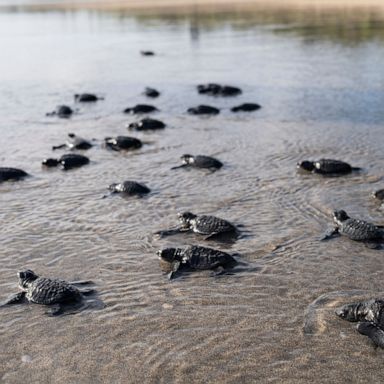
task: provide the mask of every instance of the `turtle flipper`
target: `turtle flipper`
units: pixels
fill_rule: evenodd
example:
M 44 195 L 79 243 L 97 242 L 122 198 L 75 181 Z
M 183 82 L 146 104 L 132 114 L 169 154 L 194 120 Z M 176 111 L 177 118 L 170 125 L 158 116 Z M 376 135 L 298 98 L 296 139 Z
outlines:
M 26 293 L 24 292 L 20 292 L 16 294 L 14 294 L 11 296 L 0 305 L 1 307 L 4 306 L 15 304 L 19 304 L 24 302 Z
M 179 270 L 181 263 L 178 261 L 174 261 L 172 264 L 172 271 L 167 275 L 169 280 L 170 280 L 176 276 L 178 270 Z
M 89 280 L 79 280 L 77 281 L 73 281 L 69 282 L 69 284 L 77 286 L 89 285 L 94 284 L 93 281 Z
M 182 168 L 187 166 L 190 164 L 181 164 L 183 165 L 176 166 L 171 168 L 171 170 Z
M 157 235 L 160 239 L 161 238 L 168 236 L 179 234 L 179 233 L 183 231 L 178 228 L 174 228 L 176 229 L 162 230 L 158 231 L 153 234 Z
M 334 228 L 330 229 L 326 231 L 326 232 L 320 240 L 321 241 L 329 240 L 330 239 L 334 236 L 340 233 L 337 227 Z
M 96 291 L 95 290 L 91 288 L 89 289 L 84 289 L 80 290 L 81 294 L 87 296 L 92 294 Z
M 359 333 L 369 337 L 372 341 L 376 347 L 379 347 L 384 349 L 384 330 L 381 328 L 376 324 L 372 322 L 362 322 L 358 324 L 357 329 Z
M 49 309 L 46 313 L 48 316 L 52 316 L 52 317 L 60 315 L 63 311 L 63 310 L 62 306 L 58 303 L 56 304 L 51 305 Z
M 362 168 L 358 167 L 351 167 L 352 171 L 357 171 L 355 172 L 362 171 Z
M 211 273 L 211 276 L 216 276 L 224 274 L 226 270 L 225 269 L 223 266 L 218 266 L 218 267 L 214 269 Z
M 364 242 L 364 244 L 367 248 L 375 250 L 381 249 L 381 245 L 379 243 L 375 242 Z
M 52 150 L 63 149 L 61 148 L 66 148 L 66 144 L 60 144 L 62 145 L 54 146 L 53 145 Z

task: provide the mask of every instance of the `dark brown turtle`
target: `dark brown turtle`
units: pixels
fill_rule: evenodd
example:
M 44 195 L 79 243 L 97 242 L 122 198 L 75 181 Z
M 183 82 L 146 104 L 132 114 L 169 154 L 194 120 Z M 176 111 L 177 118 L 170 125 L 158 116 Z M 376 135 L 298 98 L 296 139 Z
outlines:
M 325 175 L 341 175 L 350 173 L 353 171 L 358 171 L 362 169 L 354 167 L 345 162 L 339 160 L 329 159 L 321 159 L 317 161 L 309 161 L 305 160 L 297 164 L 297 169 L 304 170 L 309 172 L 314 173 Z
M 225 269 L 234 267 L 237 263 L 235 259 L 229 254 L 215 249 L 198 246 L 190 246 L 186 248 L 168 248 L 157 251 L 157 255 L 162 262 L 168 262 L 171 266 L 171 271 L 168 276 L 170 280 L 179 269 L 185 268 L 195 270 L 214 270 L 216 274 L 224 273 Z
M 65 170 L 68 170 L 74 168 L 80 167 L 89 163 L 89 159 L 86 157 L 82 155 L 76 154 L 66 154 L 57 159 L 50 158 L 43 160 L 42 165 L 46 166 L 47 167 L 55 167 L 59 166 Z
M 79 94 L 75 94 L 74 97 L 76 102 L 95 102 L 99 100 L 104 100 L 104 98 L 102 97 L 100 97 L 94 94 L 86 93 L 83 93 Z
M 18 181 L 30 175 L 24 171 L 20 169 L 7 167 L 0 167 L 0 183 L 6 181 Z
M 142 142 L 138 139 L 133 137 L 125 136 L 118 136 L 114 138 L 109 137 L 105 138 L 105 145 L 109 148 L 116 151 L 128 150 L 132 150 L 141 148 L 142 146 Z
M 150 193 L 150 189 L 144 185 L 136 182 L 134 181 L 128 180 L 121 183 L 114 183 L 110 185 L 109 184 L 108 190 L 109 189 L 111 194 L 118 193 L 122 194 L 124 196 L 134 196 L 132 195 L 141 196 Z M 107 195 L 106 195 L 102 197 L 107 197 Z
M 220 110 L 217 108 L 211 106 L 205 105 L 199 105 L 199 106 L 191 108 L 190 108 L 186 111 L 190 114 L 197 115 L 216 115 L 220 113 Z
M 53 146 L 52 149 L 54 150 L 59 149 L 66 148 L 70 150 L 78 149 L 79 150 L 86 150 L 92 147 L 93 146 L 91 142 L 87 140 L 72 133 L 69 133 L 68 136 L 69 138 L 66 143 L 57 146 Z
M 153 88 L 147 87 L 146 87 L 143 93 L 146 96 L 152 98 L 156 98 L 160 96 L 160 92 Z
M 231 109 L 232 112 L 250 112 L 255 111 L 260 109 L 262 107 L 258 104 L 252 103 L 244 103 L 240 105 L 232 108 Z
M 52 112 L 46 113 L 47 116 L 57 116 L 61 118 L 67 118 L 71 117 L 74 112 L 73 109 L 66 105 L 60 105 L 56 107 L 56 109 Z
M 124 113 L 135 114 L 151 113 L 159 110 L 155 107 L 151 105 L 143 104 L 137 104 L 136 106 L 127 108 L 123 111 Z
M 210 83 L 208 84 L 202 84 L 197 86 L 198 93 L 213 96 L 221 96 L 225 97 L 232 96 L 236 96 L 242 93 L 241 89 L 237 87 L 226 85 L 222 85 L 214 83 Z
M 134 122 L 129 124 L 128 127 L 129 130 L 145 131 L 160 130 L 165 128 L 166 124 L 159 120 L 149 118 L 145 118 L 141 120 L 136 122 Z
M 182 164 L 182 165 L 170 168 L 175 169 L 185 167 L 191 167 L 204 169 L 208 169 L 212 171 L 214 171 L 220 169 L 223 165 L 220 161 L 212 157 L 202 155 L 198 155 L 194 156 L 189 154 L 185 154 L 181 156 Z

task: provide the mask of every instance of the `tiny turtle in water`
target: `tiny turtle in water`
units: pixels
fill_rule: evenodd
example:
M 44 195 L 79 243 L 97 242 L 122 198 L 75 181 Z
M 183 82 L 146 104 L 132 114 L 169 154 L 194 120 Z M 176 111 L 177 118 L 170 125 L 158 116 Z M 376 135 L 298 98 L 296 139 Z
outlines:
M 379 189 L 381 190 L 378 190 L 374 192 L 373 193 L 373 197 L 381 201 L 384 201 L 384 189 Z
M 383 227 L 375 225 L 372 223 L 362 220 L 356 219 L 349 217 L 347 213 L 343 209 L 338 211 L 334 211 L 333 214 L 334 221 L 336 225 L 323 239 L 325 240 L 329 238 L 335 234 L 338 234 L 346 236 L 352 240 L 366 242 L 368 246 L 373 248 L 377 248 L 377 242 L 383 240 L 384 236 L 384 232 Z
M 143 104 L 137 104 L 136 106 L 127 108 L 123 111 L 124 113 L 135 114 L 149 113 L 154 112 L 159 110 L 155 107 L 151 105 Z
M 131 123 L 128 125 L 128 129 L 131 130 L 143 131 L 146 130 L 155 130 L 164 129 L 166 125 L 161 121 L 159 120 L 149 118 L 145 118 L 141 120 L 140 121 Z
M 370 338 L 375 345 L 384 348 L 384 329 L 383 331 L 384 323 L 384 300 L 378 299 L 374 299 L 366 301 L 343 305 L 335 311 L 336 315 L 345 320 L 352 322 L 359 322 L 357 328 L 358 332 Z
M 48 116 L 57 116 L 61 118 L 67 118 L 71 117 L 74 112 L 69 106 L 63 105 L 59 105 L 61 106 L 56 107 L 55 111 L 45 114 Z
M 93 94 L 85 93 L 81 93 L 83 94 L 75 94 L 74 97 L 76 102 L 95 102 L 99 100 L 104 100 L 104 98 L 103 97 L 99 97 Z
M 109 137 L 104 139 L 105 141 L 105 145 L 109 148 L 116 151 L 138 149 L 142 147 L 142 142 L 138 139 L 133 137 L 125 136 L 118 136 L 114 138 Z
M 244 103 L 240 105 L 232 108 L 231 109 L 232 112 L 250 112 L 255 111 L 260 109 L 262 107 L 258 104 L 252 103 Z
M 190 114 L 197 115 L 215 115 L 220 113 L 220 110 L 217 108 L 206 105 L 200 105 L 199 106 L 192 108 L 190 108 L 186 111 Z
M 181 225 L 181 231 L 187 231 L 191 230 L 196 233 L 207 235 L 206 239 L 219 235 L 226 234 L 234 234 L 237 232 L 236 227 L 227 221 L 220 218 L 214 216 L 204 215 L 199 216 L 194 214 L 190 212 L 185 212 L 181 213 L 178 213 L 179 221 Z
M 89 163 L 89 159 L 87 157 L 77 154 L 65 154 L 58 159 L 54 159 L 50 158 L 43 160 L 42 165 L 46 166 L 47 167 L 53 167 L 60 166 L 65 170 L 71 169 L 73 168 L 80 167 Z
M 75 285 L 62 280 L 40 277 L 30 270 L 25 270 L 27 271 L 18 272 L 19 288 L 23 291 L 14 295 L 3 303 L 2 306 L 7 305 L 21 303 L 26 299 L 30 302 L 51 306 L 51 310 L 47 313 L 53 316 L 60 314 L 63 310 L 62 305 L 70 303 L 75 303 L 81 301 L 83 294 L 88 294 L 93 292 L 93 290 L 86 290 L 80 291 Z M 84 285 L 92 282 L 80 282 L 79 284 Z
M 339 160 L 327 159 L 321 159 L 317 161 L 303 161 L 297 164 L 297 169 L 303 170 L 314 173 L 325 175 L 329 174 L 334 175 L 341 174 L 345 174 L 360 170 L 360 168 L 354 167 L 345 162 Z
M 156 98 L 160 96 L 160 92 L 153 88 L 147 87 L 146 87 L 143 93 L 146 96 L 152 98 Z
M 206 84 L 198 85 L 197 88 L 199 94 L 205 94 L 213 96 L 236 96 L 242 93 L 241 89 L 236 87 L 225 85 L 221 85 L 214 83 L 208 83 L 210 84 Z
M 152 51 L 144 50 L 141 50 L 140 52 L 142 56 L 153 56 L 156 54 Z
M 53 150 L 65 148 L 72 150 L 75 149 L 86 150 L 92 147 L 93 145 L 87 140 L 76 135 L 72 133 L 69 133 L 68 136 L 69 137 L 68 141 L 64 144 L 52 147 Z
M 150 189 L 144 185 L 137 183 L 138 182 L 128 180 L 121 183 L 114 183 L 110 185 L 109 185 L 108 189 L 113 193 L 121 193 L 127 196 L 138 195 L 140 196 L 146 194 L 150 193 Z
M 172 270 L 168 276 L 170 280 L 178 270 L 183 267 L 196 270 L 207 270 L 211 269 L 216 271 L 216 274 L 223 273 L 226 268 L 231 268 L 237 264 L 236 260 L 229 254 L 215 249 L 198 246 L 190 246 L 184 249 L 180 248 L 167 248 L 156 252 L 161 261 L 169 263 Z
M 12 181 L 16 181 L 28 176 L 30 175 L 24 171 L 20 169 L 14 168 L 4 167 L 0 167 L 0 182 L 14 180 Z
M 191 166 L 190 167 L 209 169 L 213 171 L 216 170 L 220 169 L 223 165 L 220 161 L 212 157 L 201 155 L 194 156 L 189 154 L 185 154 L 181 156 L 182 164 L 182 165 L 171 168 L 172 169 L 174 169 Z

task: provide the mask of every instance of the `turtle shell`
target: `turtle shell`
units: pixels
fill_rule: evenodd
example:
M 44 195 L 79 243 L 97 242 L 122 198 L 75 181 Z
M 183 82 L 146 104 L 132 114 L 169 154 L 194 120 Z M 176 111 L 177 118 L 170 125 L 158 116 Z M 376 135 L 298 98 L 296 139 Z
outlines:
M 20 169 L 14 168 L 4 167 L 0 167 L 0 182 L 10 180 L 18 180 L 24 177 L 28 176 L 28 174 L 24 171 Z
M 203 215 L 191 220 L 191 226 L 193 231 L 202 234 L 206 235 L 210 235 L 228 232 L 232 232 L 236 230 L 232 224 L 227 221 L 217 217 L 213 216 Z
M 319 160 L 314 162 L 314 166 L 315 166 L 314 172 L 319 173 L 348 173 L 352 171 L 352 167 L 349 164 L 339 160 L 327 159 L 321 159 Z
M 52 304 L 70 302 L 79 300 L 81 297 L 81 293 L 77 288 L 63 280 L 52 279 L 41 277 L 39 277 L 30 284 L 26 292 L 26 298 L 30 301 L 35 303 L 48 305 Z
M 375 240 L 379 239 L 383 237 L 383 231 L 373 224 L 365 221 L 351 218 L 349 218 L 342 222 L 339 226 L 339 232 L 344 235 L 348 236 L 350 239 L 358 241 L 371 240 Z
M 193 157 L 194 161 L 191 164 L 192 166 L 200 168 L 221 168 L 223 165 L 220 161 L 214 158 L 207 156 L 202 155 L 198 155 Z
M 59 159 L 59 163 L 61 164 L 64 169 L 69 169 L 79 167 L 81 166 L 89 163 L 89 159 L 86 157 L 82 155 L 76 154 L 65 154 Z

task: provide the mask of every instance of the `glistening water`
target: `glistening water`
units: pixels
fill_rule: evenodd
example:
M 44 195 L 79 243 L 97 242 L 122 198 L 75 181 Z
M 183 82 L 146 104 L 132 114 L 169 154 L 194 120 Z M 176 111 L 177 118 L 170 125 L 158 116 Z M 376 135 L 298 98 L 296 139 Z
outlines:
M 331 211 L 342 208 L 352 216 L 384 224 L 383 212 L 369 193 L 383 187 L 384 99 L 384 17 L 374 9 L 328 11 L 258 10 L 246 13 L 166 15 L 132 15 L 123 12 L 55 11 L 4 8 L 0 14 L 0 134 L 0 165 L 22 168 L 33 176 L 22 181 L 0 184 L 1 218 L 0 244 L 1 300 L 18 291 L 16 272 L 28 267 L 43 276 L 74 280 L 92 280 L 105 309 L 89 307 L 79 313 L 58 317 L 47 317 L 43 306 L 29 304 L 0 308 L 0 378 L 3 383 L 37 382 L 62 383 L 232 383 L 383 382 L 382 351 L 373 349 L 368 339 L 358 334 L 353 325 L 336 318 L 333 308 L 349 301 L 380 296 L 383 291 L 382 264 L 384 253 L 344 238 L 318 241 L 332 222 Z M 159 266 L 155 251 L 166 246 L 180 247 L 196 243 L 237 254 L 242 264 L 230 273 L 212 278 L 208 272 L 189 273 L 169 282 Z M 177 212 L 188 211 L 200 214 L 211 214 L 241 225 L 245 235 L 233 244 L 220 244 L 187 234 L 158 240 L 152 233 L 177 225 Z M 94 140 L 96 145 L 85 153 L 92 163 L 77 170 L 42 169 L 41 160 L 60 155 L 66 151 L 52 151 L 51 146 L 63 143 L 69 132 Z M 342 159 L 364 170 L 342 177 L 327 178 L 297 173 L 296 162 L 324 157 Z M 152 116 L 164 121 L 168 127 L 155 133 L 129 132 L 125 127 L 137 117 L 122 114 L 124 108 L 149 101 L 161 110 Z M 223 162 L 225 167 L 214 173 L 186 169 L 170 170 L 184 153 L 212 155 Z M 145 198 L 102 197 L 110 183 L 133 179 L 147 185 L 153 192 Z M 140 150 L 124 153 L 108 151 L 101 145 L 105 136 L 132 135 L 147 143 Z M 214 98 L 197 94 L 196 84 L 214 82 L 242 87 L 242 95 L 231 98 Z M 190 116 L 184 111 L 201 103 L 220 107 L 221 114 L 211 117 Z M 59 104 L 67 104 L 78 110 L 70 120 L 44 116 Z M 73 93 L 93 92 L 106 98 L 90 105 L 74 104 Z M 253 113 L 232 114 L 230 108 L 243 102 L 259 102 L 263 109 Z M 155 87 L 163 93 L 157 100 L 148 100 L 141 94 L 145 86 Z M 154 50 L 154 57 L 142 57 L 139 50 Z

